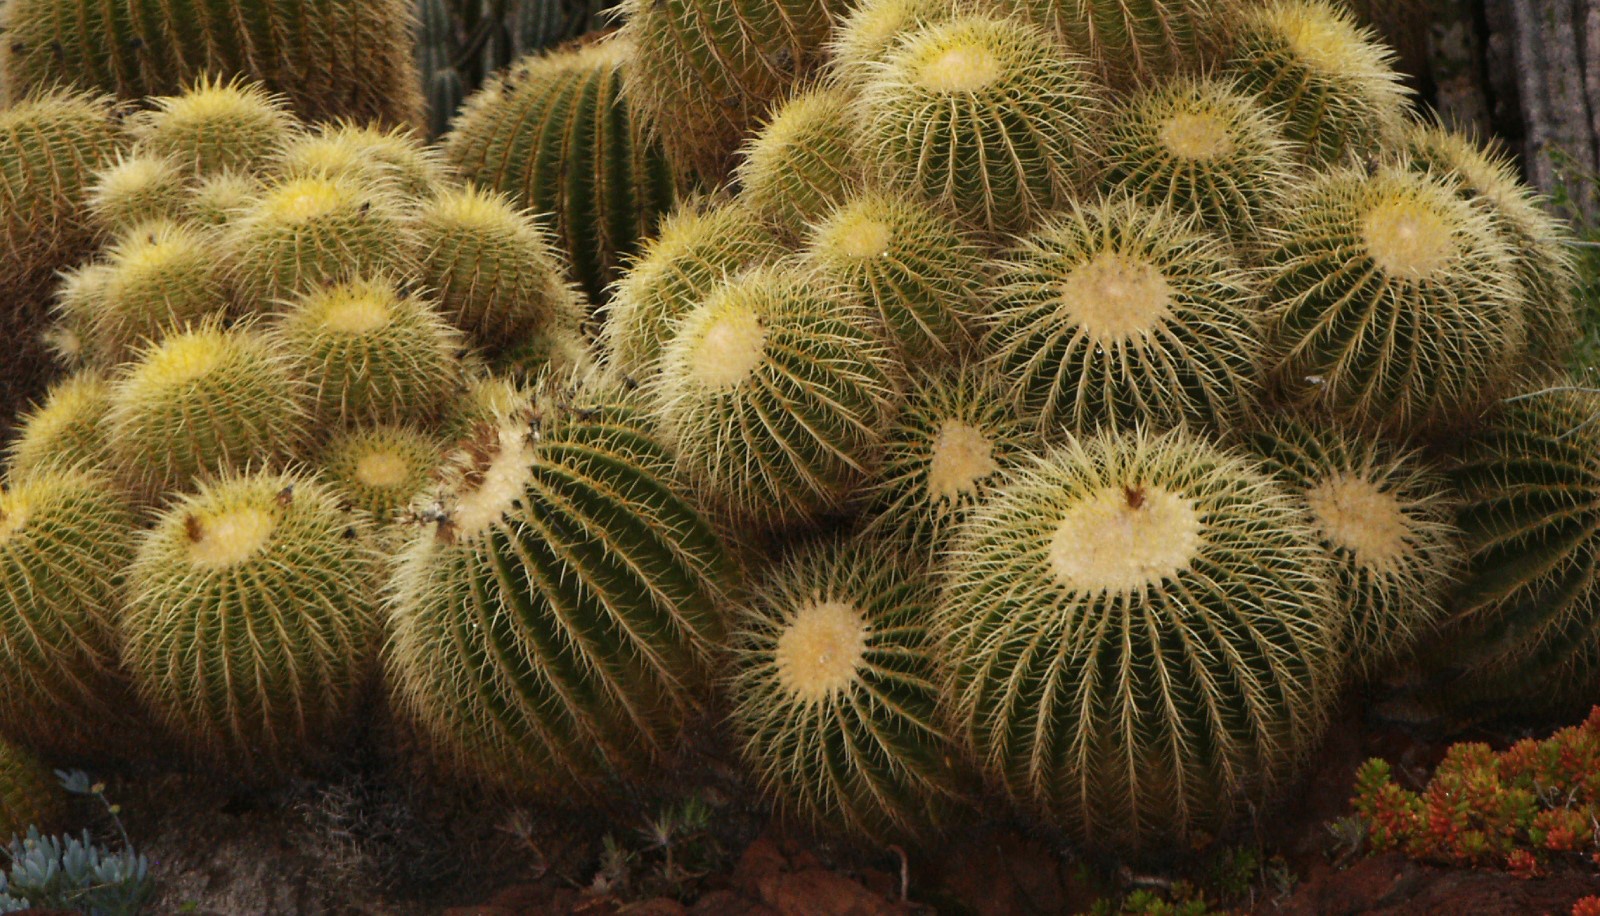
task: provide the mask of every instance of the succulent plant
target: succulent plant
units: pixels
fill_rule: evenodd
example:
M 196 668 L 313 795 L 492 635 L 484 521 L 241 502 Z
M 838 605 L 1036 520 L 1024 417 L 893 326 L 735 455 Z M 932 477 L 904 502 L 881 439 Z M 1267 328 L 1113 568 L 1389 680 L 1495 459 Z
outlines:
M 1541 198 L 1519 177 L 1515 164 L 1498 149 L 1485 149 L 1466 137 L 1437 125 L 1413 125 L 1407 135 L 1406 151 L 1413 166 L 1451 178 L 1459 196 L 1488 213 L 1494 228 L 1509 247 L 1526 297 L 1524 301 L 1530 355 L 1535 362 L 1551 366 L 1561 366 L 1569 349 L 1580 336 L 1575 309 L 1576 267 L 1568 241 L 1571 230 L 1541 207 Z
M 231 171 L 226 171 L 205 177 L 189 187 L 181 213 L 186 220 L 204 228 L 219 229 L 247 210 L 262 191 L 262 182 L 253 175 Z
M 103 466 L 109 454 L 109 446 L 101 425 L 110 405 L 111 390 L 105 376 L 93 371 L 83 371 L 55 383 L 49 388 L 41 404 L 20 418 L 15 437 L 7 449 L 8 458 L 7 475 L 14 478 L 42 470 Z
M 439 152 L 425 145 L 408 128 L 388 128 L 346 121 L 321 125 L 312 131 L 296 137 L 283 147 L 273 163 L 276 173 L 295 177 L 330 176 L 353 176 L 383 188 L 392 189 L 407 201 L 420 201 L 430 196 L 450 179 L 450 171 Z
M 319 174 L 301 177 L 281 176 L 273 180 L 225 228 L 221 242 L 227 261 L 229 278 L 246 309 L 258 309 L 285 302 L 328 283 L 377 274 L 410 276 L 417 257 L 415 231 L 401 199 L 389 190 L 376 188 L 355 175 Z
M 933 620 L 952 673 L 948 693 L 955 720 L 981 762 L 1015 799 L 1088 842 L 1129 850 L 1168 845 L 1218 828 L 1241 808 L 1290 776 L 1318 739 L 1339 680 L 1338 649 L 1342 628 L 1328 581 L 1328 561 L 1301 509 L 1256 464 L 1181 430 L 1158 436 L 1142 431 L 1072 441 L 1025 466 L 966 519 L 946 559 L 949 579 Z
M 1108 132 L 1103 185 L 1148 205 L 1169 207 L 1173 212 L 1197 215 L 1206 229 L 1225 235 L 1250 254 L 1261 247 L 1260 239 L 1276 222 L 1288 190 L 1297 178 L 1297 149 L 1283 138 L 1277 119 L 1252 95 L 1240 92 L 1230 81 L 1180 77 L 1137 93 L 1119 108 Z
M 304 296 L 273 320 L 267 331 L 270 350 L 292 362 L 294 374 L 310 386 L 313 422 L 320 430 L 412 422 L 428 427 L 437 423 L 449 398 L 460 390 L 462 369 L 457 354 L 466 346 L 461 334 L 446 322 L 432 301 L 403 293 L 391 279 L 367 277 L 329 285 Z
M 860 184 L 860 165 L 855 148 L 856 129 L 852 93 L 841 86 L 823 83 L 798 93 L 779 105 L 743 148 L 733 177 L 743 198 L 754 210 L 793 232 L 800 232 L 808 223 L 822 217 Z
M 328 483 L 347 504 L 371 518 L 374 524 L 381 527 L 397 520 L 415 498 L 425 492 L 434 482 L 435 474 L 444 464 L 446 450 L 440 441 L 415 426 L 383 425 L 346 430 L 333 435 L 317 464 Z
M 258 84 L 205 78 L 178 94 L 150 99 L 151 108 L 134 117 L 131 129 L 141 153 L 168 158 L 189 175 L 204 177 L 228 170 L 251 171 L 265 163 L 290 141 L 300 126 L 283 98 L 270 93 Z
M 342 510 L 334 493 L 314 478 L 300 474 L 260 471 L 241 474 L 225 473 L 174 500 L 142 539 L 128 573 L 128 598 L 122 621 L 124 662 L 145 704 L 195 753 L 247 779 L 272 779 L 338 742 L 377 659 L 379 631 L 375 590 L 379 583 L 377 555 L 350 531 L 366 524 Z
M 1330 173 L 1299 192 L 1291 203 L 1278 244 L 1268 253 L 1269 363 L 1280 396 L 1299 409 L 1330 412 L 1351 424 L 1414 432 L 1448 427 L 1472 416 L 1507 385 L 1526 352 L 1523 294 L 1510 253 L 1483 211 L 1460 199 L 1443 179 L 1385 167 L 1373 176 L 1355 169 Z
M 1175 74 L 1199 71 L 1212 64 L 1226 44 L 1228 31 L 1243 8 L 1247 8 L 1252 0 L 1074 0 L 1023 0 L 1018 5 L 1024 15 L 1054 31 L 1065 45 L 1089 57 L 1100 76 L 1112 85 L 1151 84 Z
M 1571 385 L 1561 385 L 1511 398 L 1468 446 L 1456 472 L 1463 502 L 1459 518 L 1470 557 L 1465 583 L 1451 602 L 1458 612 L 1435 651 L 1435 661 L 1448 677 L 1441 697 L 1451 704 L 1527 711 L 1569 703 L 1588 706 L 1600 671 L 1600 582 L 1593 573 L 1600 544 L 1599 478 L 1592 459 L 1600 445 L 1600 392 Z
M 341 117 L 399 125 L 421 124 L 420 80 L 411 55 L 412 8 L 408 0 L 308 0 L 289 4 L 272 0 L 196 0 L 192 2 L 113 0 L 13 0 L 0 18 L 8 39 L 0 53 L 0 82 L 11 99 L 41 87 L 64 83 L 109 92 L 125 100 L 172 94 L 205 79 L 250 79 L 286 96 L 296 112 L 310 121 Z
M 1083 61 L 1056 44 L 1043 30 L 1013 18 L 967 15 L 929 24 L 903 36 L 860 88 L 860 116 L 863 148 L 879 162 L 886 181 L 948 206 L 977 226 L 999 232 L 1021 231 L 1049 210 L 1065 203 L 1073 189 L 1087 177 L 1092 126 L 1101 116 L 1100 94 Z
M 1265 459 L 1266 466 L 1307 511 L 1333 562 L 1334 592 L 1351 624 L 1346 645 L 1351 668 L 1361 677 L 1375 677 L 1406 656 L 1420 640 L 1435 633 L 1446 612 L 1446 598 L 1461 570 L 1464 555 L 1455 521 L 1456 497 L 1445 476 L 1420 451 L 1396 447 L 1387 442 L 1289 418 L 1276 418 L 1251 431 L 1246 440 L 1252 451 Z
M 871 530 L 883 532 L 883 539 L 930 560 L 944 550 L 955 527 L 1004 482 L 1008 473 L 1043 445 L 1043 441 L 1013 409 L 995 377 L 977 367 L 912 373 L 905 405 L 886 433 L 883 462 L 871 486 Z
M 913 32 L 924 26 L 969 12 L 979 12 L 991 7 L 987 0 L 860 0 L 849 8 L 839 21 L 826 45 L 829 72 L 842 84 L 852 86 L 860 85 L 870 76 L 875 66 L 883 62 L 900 37 Z
M 626 0 L 618 6 L 625 18 L 619 37 L 633 46 L 622 67 L 627 100 L 650 134 L 658 139 L 685 187 L 698 182 L 708 187 L 720 184 L 731 172 L 737 147 L 776 102 L 783 98 L 820 63 L 838 5 L 835 0 L 752 0 L 737 4 L 691 0 Z
M 925 838 L 938 828 L 962 790 L 952 761 L 957 755 L 938 713 L 939 669 L 937 647 L 926 625 L 935 590 L 893 541 L 834 539 L 806 546 L 764 575 L 738 618 L 739 631 L 732 639 L 731 720 L 741 739 L 741 751 L 765 793 L 782 809 L 815 828 L 885 841 L 907 836 Z
M 755 266 L 782 258 L 785 247 L 770 225 L 741 203 L 701 199 L 682 205 L 664 220 L 658 235 L 646 243 L 638 259 L 617 283 L 601 334 L 612 371 L 642 384 L 653 374 L 674 322 L 727 278 Z
M 554 52 L 528 59 L 471 97 L 443 142 L 444 156 L 466 179 L 510 196 L 520 205 L 549 217 L 549 228 L 571 271 L 571 277 L 594 305 L 603 302 L 606 288 L 622 276 L 623 266 L 654 233 L 674 200 L 673 176 L 658 142 L 649 137 L 622 92 L 621 68 L 632 52 L 626 41 L 608 40 L 570 51 Z
M 983 297 L 987 261 L 982 249 L 945 213 L 902 194 L 869 190 L 850 197 L 822 215 L 808 233 L 802 253 L 803 263 L 877 312 L 909 363 L 941 362 L 970 351 Z
M 120 574 L 133 555 L 134 519 L 108 478 L 85 470 L 39 468 L 25 475 L 12 475 L 0 495 L 0 604 L 5 610 L 0 621 L 0 734 L 46 752 L 73 755 L 93 754 L 105 748 L 106 729 L 130 718 L 116 703 L 126 696 L 117 662 L 116 615 L 122 603 Z
M 168 331 L 227 313 L 231 304 L 219 267 L 217 250 L 209 233 L 165 219 L 146 223 L 118 237 L 105 253 L 105 274 L 88 282 L 99 285 L 88 302 L 65 296 L 58 303 L 62 316 L 79 330 L 88 363 L 107 369 L 131 359 L 140 347 L 160 339 Z
M 168 492 L 188 488 L 195 477 L 286 460 L 303 449 L 309 429 L 306 384 L 294 375 L 289 357 L 273 350 L 250 326 L 225 330 L 210 322 L 171 334 L 142 351 L 138 360 L 120 367 L 112 383 L 111 404 L 104 423 L 111 454 L 110 465 L 119 479 L 146 502 Z
M 529 211 L 518 209 L 503 195 L 469 186 L 441 191 L 420 210 L 415 231 L 420 252 L 419 273 L 426 287 L 436 292 L 444 314 L 455 325 L 492 349 L 502 347 L 553 325 L 577 326 L 584 314 L 576 293 L 564 280 L 565 269 L 548 236 Z
M 26 751 L 7 742 L 0 740 L 0 836 L 13 837 L 25 834 L 30 826 L 49 830 L 64 818 L 66 805 L 64 793 L 46 766 Z
M 1019 241 L 1005 263 L 989 322 L 988 351 L 1018 407 L 1044 430 L 1061 424 L 1078 431 L 1143 424 L 1164 428 L 1189 423 L 1226 427 L 1249 413 L 1258 396 L 1262 344 L 1259 332 L 1260 299 L 1253 277 L 1238 264 L 1225 241 L 1198 230 L 1193 219 L 1117 198 L 1075 205 Z
M 638 773 L 675 743 L 722 630 L 718 597 L 731 575 L 715 535 L 687 501 L 667 484 L 671 457 L 643 431 L 644 416 L 601 393 L 565 403 L 546 402 L 499 426 L 481 425 L 436 495 L 433 511 L 398 559 L 390 582 L 388 667 L 398 698 L 445 761 L 484 779 L 535 793 L 556 794 L 598 785 L 613 773 Z
M 1304 145 L 1304 155 L 1315 165 L 1337 165 L 1348 157 L 1364 157 L 1400 137 L 1408 104 L 1407 93 L 1394 66 L 1394 56 L 1369 28 L 1362 27 L 1348 10 L 1328 0 L 1271 0 L 1243 11 L 1228 69 L 1280 115 L 1288 137 Z
M 169 159 L 157 155 L 119 153 L 115 161 L 97 174 L 88 192 L 86 203 L 89 215 L 98 229 L 109 234 L 122 234 L 152 220 L 173 220 L 180 216 L 187 193 L 184 173 Z
M 728 519 L 771 529 L 801 522 L 843 507 L 867 476 L 881 448 L 883 431 L 899 402 L 898 379 L 901 369 L 866 308 L 791 270 L 755 270 L 720 287 L 679 321 L 650 389 L 664 434 L 676 450 L 679 470 L 699 488 L 705 501 Z

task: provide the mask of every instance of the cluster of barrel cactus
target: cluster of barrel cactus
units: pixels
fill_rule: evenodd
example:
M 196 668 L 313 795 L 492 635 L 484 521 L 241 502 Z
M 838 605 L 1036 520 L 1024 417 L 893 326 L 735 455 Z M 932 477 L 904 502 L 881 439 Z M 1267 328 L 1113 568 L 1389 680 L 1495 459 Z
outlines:
M 54 271 L 52 348 L 72 370 L 22 422 L 0 494 L 1 733 L 53 754 L 111 753 L 109 722 L 135 703 L 178 745 L 237 774 L 277 777 L 332 751 L 374 683 L 445 771 L 548 797 L 649 777 L 695 717 L 719 706 L 752 776 L 783 812 L 856 837 L 926 839 L 968 815 L 985 788 L 1081 841 L 1132 853 L 1212 834 L 1295 778 L 1344 686 L 1415 668 L 1422 699 L 1485 708 L 1592 696 L 1600 680 L 1599 494 L 1600 401 L 1562 374 L 1574 311 L 1562 230 L 1499 156 L 1412 111 L 1383 46 L 1327 0 L 1117 3 L 863 0 L 846 11 L 821 0 L 639 0 L 613 37 L 525 60 L 471 99 L 437 152 L 380 123 L 302 123 L 279 95 L 212 74 L 119 120 L 94 96 L 53 93 L 0 116 L 0 190 L 21 201 L 0 240 L 32 274 Z M 29 730 L 47 696 L 65 724 Z

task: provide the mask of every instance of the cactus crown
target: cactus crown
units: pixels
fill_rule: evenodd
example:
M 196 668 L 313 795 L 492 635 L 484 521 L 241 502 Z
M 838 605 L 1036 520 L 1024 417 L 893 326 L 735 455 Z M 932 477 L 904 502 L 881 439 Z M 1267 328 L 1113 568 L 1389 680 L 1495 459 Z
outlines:
M 152 98 L 154 109 L 135 119 L 132 129 L 141 150 L 170 158 L 195 175 L 208 175 L 230 169 L 247 169 L 256 166 L 275 153 L 299 128 L 283 97 L 273 95 L 259 85 L 235 79 L 224 81 L 204 76 L 181 95 Z

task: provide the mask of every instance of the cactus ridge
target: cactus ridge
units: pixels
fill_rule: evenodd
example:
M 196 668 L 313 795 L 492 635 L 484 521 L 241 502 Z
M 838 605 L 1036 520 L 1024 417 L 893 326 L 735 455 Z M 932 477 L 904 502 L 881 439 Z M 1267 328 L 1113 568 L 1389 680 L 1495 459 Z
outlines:
M 133 557 L 134 517 L 105 475 L 85 469 L 40 469 L 21 475 L 12 474 L 0 494 L 0 599 L 7 611 L 0 619 L 0 733 L 39 748 L 73 755 L 94 751 L 104 729 L 126 713 L 115 706 L 125 696 L 117 661 L 116 615 L 122 604 L 120 574 Z
M 1325 0 L 1275 0 L 1242 13 L 1235 47 L 1227 69 L 1280 115 L 1287 137 L 1300 143 L 1311 164 L 1334 167 L 1350 157 L 1363 157 L 1400 138 L 1410 98 L 1395 68 L 1395 57 L 1372 30 L 1359 25 L 1350 11 Z
M 1321 539 L 1332 556 L 1335 591 L 1350 620 L 1347 648 L 1351 668 L 1362 678 L 1375 678 L 1406 657 L 1419 640 L 1436 634 L 1447 610 L 1445 601 L 1465 562 L 1460 530 L 1455 525 L 1456 499 L 1444 475 L 1419 451 L 1289 418 L 1277 418 L 1250 432 L 1246 441 L 1309 513 Z
M 768 572 L 739 616 L 739 631 L 732 639 L 735 669 L 728 688 L 735 704 L 730 718 L 743 739 L 742 752 L 762 787 L 784 809 L 812 826 L 878 839 L 929 835 L 961 792 L 949 762 L 956 753 L 938 713 L 939 682 L 936 646 L 926 624 L 933 600 L 932 589 L 914 564 L 908 565 L 892 542 L 837 538 L 809 546 Z
M 1208 0 L 1021 0 L 1022 14 L 1052 30 L 1066 46 L 1077 50 L 1091 60 L 1103 80 L 1116 87 L 1144 84 L 1178 73 L 1195 72 L 1213 63 L 1226 43 L 1226 32 L 1245 4 L 1239 0 L 1212 2 Z
M 731 575 L 715 535 L 694 509 L 665 482 L 671 458 L 641 427 L 642 416 L 622 403 L 592 398 L 539 411 L 537 440 L 529 436 L 529 413 L 497 427 L 482 427 L 435 498 L 441 520 L 424 524 L 398 559 L 387 593 L 392 630 L 387 654 L 389 669 L 403 704 L 448 761 L 471 773 L 530 792 L 564 792 L 598 783 L 614 772 L 634 772 L 666 752 L 695 703 L 692 688 L 705 679 L 711 648 L 721 639 L 720 589 Z
M 1175 79 L 1132 96 L 1117 113 L 1108 132 L 1103 185 L 1150 205 L 1169 207 L 1176 213 L 1197 215 L 1206 229 L 1226 235 L 1244 251 L 1260 247 L 1259 240 L 1274 226 L 1285 199 L 1298 176 L 1296 147 L 1283 139 L 1277 120 L 1251 95 L 1243 93 L 1230 81 L 1207 79 Z
M 594 305 L 604 302 L 606 289 L 623 275 L 623 266 L 655 232 L 675 200 L 673 177 L 659 143 L 647 137 L 633 106 L 623 93 L 621 70 L 634 51 L 626 41 L 609 40 L 574 51 L 530 58 L 470 98 L 443 142 L 444 156 L 467 180 L 512 196 L 520 206 L 551 217 L 549 227 L 572 272 L 572 277 Z
M 191 750 L 251 778 L 271 778 L 339 740 L 376 660 L 379 633 L 376 603 L 378 560 L 363 538 L 346 536 L 367 522 L 342 510 L 332 492 L 318 480 L 301 473 L 257 471 L 224 474 L 175 499 L 141 540 L 128 574 L 128 602 L 122 619 L 124 661 L 144 702 Z
M 1014 393 L 1015 404 L 1044 429 L 1060 423 L 1079 431 L 1144 423 L 1163 429 L 1186 423 L 1227 427 L 1251 411 L 1260 391 L 1259 291 L 1222 240 L 1197 230 L 1193 219 L 1144 207 L 1122 197 L 1075 205 L 1020 241 L 1006 261 L 989 322 L 987 346 L 992 364 Z
M 110 449 L 101 425 L 110 405 L 111 388 L 105 376 L 96 371 L 84 370 L 57 382 L 48 390 L 42 402 L 24 415 L 17 424 L 17 434 L 7 448 L 7 476 L 16 477 L 47 469 L 89 468 L 104 465 Z
M 824 83 L 796 93 L 776 108 L 762 126 L 744 144 L 734 178 L 743 199 L 758 212 L 795 232 L 824 215 L 861 184 L 860 167 L 855 148 L 856 129 L 852 93 L 842 87 Z
M 1082 60 L 1055 44 L 1041 29 L 1013 19 L 965 16 L 931 24 L 903 37 L 860 89 L 862 144 L 880 165 L 885 180 L 947 206 L 975 225 L 997 232 L 1023 230 L 1046 212 L 1065 203 L 1087 174 L 1092 161 L 1091 126 L 1100 119 L 1101 95 Z
M 715 291 L 676 324 L 676 332 L 663 354 L 661 371 L 650 384 L 664 433 L 676 448 L 679 469 L 701 489 L 704 499 L 732 518 L 772 528 L 807 520 L 820 513 L 842 507 L 872 468 L 880 450 L 883 431 L 899 400 L 899 365 L 865 307 L 836 295 L 833 290 L 787 270 L 755 270 Z
M 1292 203 L 1279 244 L 1266 256 L 1269 300 L 1269 370 L 1281 395 L 1300 409 L 1330 411 L 1350 423 L 1414 431 L 1448 425 L 1474 413 L 1506 386 L 1525 353 L 1524 296 L 1509 252 L 1482 211 L 1459 199 L 1444 180 L 1385 167 L 1375 177 L 1353 170 L 1330 173 L 1302 191 Z
M 983 298 L 988 264 L 982 248 L 949 215 L 905 195 L 881 191 L 866 191 L 847 198 L 809 229 L 802 252 L 802 263 L 855 296 L 878 314 L 910 364 L 935 364 L 970 353 Z
M 1290 775 L 1318 737 L 1339 679 L 1337 652 L 1341 626 L 1328 582 L 1327 559 L 1300 509 L 1257 465 L 1180 430 L 1157 437 L 1142 431 L 1073 441 L 1034 460 L 967 518 L 947 558 L 949 579 L 934 618 L 949 660 L 951 709 L 979 758 L 1015 798 L 1085 840 L 1126 848 L 1159 846 L 1218 827 L 1248 799 Z

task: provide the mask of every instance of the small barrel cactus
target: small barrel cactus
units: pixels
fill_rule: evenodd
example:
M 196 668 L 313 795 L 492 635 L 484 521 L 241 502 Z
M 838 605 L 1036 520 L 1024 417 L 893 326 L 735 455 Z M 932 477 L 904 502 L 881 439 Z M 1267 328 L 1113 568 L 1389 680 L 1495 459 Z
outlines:
M 98 173 L 87 195 L 86 205 L 96 227 L 103 232 L 121 234 L 154 220 L 174 220 L 180 218 L 187 193 L 184 173 L 170 158 L 152 154 L 120 154 L 113 163 Z
M 414 426 L 387 425 L 347 430 L 333 436 L 317 463 L 329 484 L 348 505 L 366 514 L 378 527 L 396 521 L 417 497 L 431 486 L 445 459 L 445 448 L 439 440 Z
M 1259 294 L 1252 277 L 1239 265 L 1225 241 L 1198 230 L 1193 219 L 1115 198 L 1077 205 L 1023 238 L 1006 261 L 989 324 L 988 348 L 1019 408 L 1045 429 L 1061 424 L 1080 431 L 1142 423 L 1164 428 L 1190 423 L 1226 427 L 1251 410 L 1260 390 Z
M 151 100 L 153 107 L 134 118 L 132 130 L 141 152 L 167 158 L 192 176 L 210 176 L 227 170 L 252 171 L 274 156 L 292 137 L 299 126 L 283 100 L 255 84 L 203 80 L 179 95 L 157 97 Z
M 377 558 L 364 539 L 349 536 L 366 522 L 349 517 L 328 487 L 308 476 L 273 472 L 222 475 L 173 501 L 143 538 L 128 573 L 128 600 L 121 622 L 124 662 L 144 702 L 194 753 L 249 779 L 270 779 L 337 743 L 376 664 L 379 631 L 375 594 L 379 583 Z
M 881 448 L 884 428 L 899 402 L 898 380 L 901 369 L 865 307 L 834 295 L 832 289 L 780 268 L 752 272 L 718 289 L 683 318 L 664 353 L 661 371 L 650 383 L 664 432 L 677 451 L 679 468 L 726 518 L 774 528 L 802 522 L 843 507 L 870 471 Z
M 826 46 L 829 70 L 843 85 L 861 85 L 871 74 L 875 66 L 885 60 L 899 38 L 929 24 L 959 16 L 964 12 L 981 11 L 987 0 L 861 0 L 851 6 L 839 22 Z
M 1257 465 L 1181 430 L 1157 437 L 1143 431 L 1077 440 L 1034 460 L 967 517 L 947 557 L 949 581 L 935 616 L 935 629 L 947 648 L 952 713 L 982 763 L 1018 801 L 1084 840 L 1127 850 L 1167 846 L 1217 829 L 1244 805 L 1287 779 L 1318 739 L 1341 676 L 1338 649 L 1343 630 L 1328 580 L 1328 561 L 1301 509 Z
M 839 86 L 823 84 L 796 95 L 781 104 L 744 147 L 734 178 L 747 205 L 793 232 L 799 232 L 844 199 L 860 182 L 860 167 L 855 148 L 855 114 L 850 91 Z
M 138 349 L 160 339 L 167 332 L 214 317 L 219 319 L 230 309 L 230 299 L 222 277 L 215 243 L 209 234 L 183 223 L 164 220 L 148 222 L 120 236 L 105 254 L 105 272 L 95 298 L 79 310 L 63 298 L 62 315 L 79 329 L 88 363 L 107 369 L 132 359 Z
M 512 197 L 520 205 L 549 217 L 551 230 L 572 271 L 572 277 L 594 305 L 602 303 L 606 288 L 622 275 L 624 264 L 654 232 L 674 200 L 673 176 L 658 142 L 648 136 L 622 90 L 621 69 L 632 53 L 626 41 L 609 40 L 566 52 L 555 52 L 529 59 L 470 97 L 443 141 L 444 156 L 464 178 Z
M 742 752 L 764 790 L 783 809 L 815 828 L 888 842 L 897 837 L 928 837 L 962 792 L 952 761 L 957 756 L 936 709 L 939 684 L 936 645 L 926 626 L 934 592 L 915 564 L 907 564 L 894 542 L 838 539 L 808 546 L 764 575 L 739 618 L 739 632 L 733 637 L 732 722 L 742 739 Z
M 201 227 L 214 229 L 224 226 L 248 208 L 262 190 L 261 181 L 253 175 L 230 171 L 204 177 L 188 188 L 181 214 L 184 219 Z
M 352 175 L 380 187 L 393 188 L 403 199 L 419 201 L 428 197 L 448 181 L 449 169 L 437 151 L 425 145 L 410 131 L 399 127 L 386 129 L 373 125 L 347 122 L 319 125 L 314 131 L 298 136 L 285 146 L 272 163 L 278 174 L 299 177 L 322 175 Z
M 1248 6 L 1252 0 L 1022 0 L 1017 4 L 1023 14 L 1053 30 L 1066 46 L 1079 50 L 1089 58 L 1102 78 L 1112 85 L 1149 84 L 1178 73 L 1199 71 L 1214 63 L 1241 8 Z
M 111 403 L 111 388 L 105 377 L 98 372 L 85 370 L 53 384 L 40 405 L 19 419 L 16 436 L 7 449 L 9 461 L 6 473 L 13 478 L 43 469 L 103 466 L 110 452 L 102 425 Z

